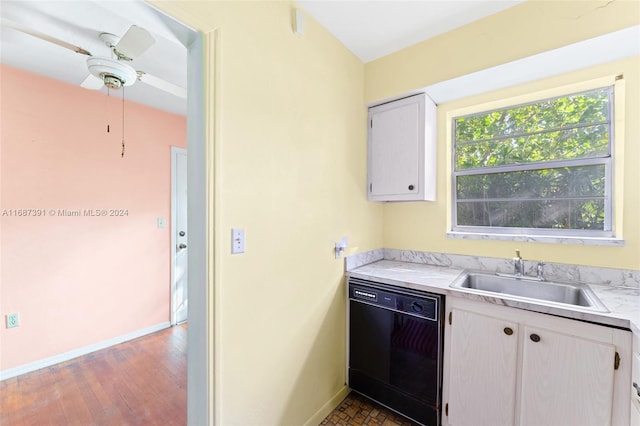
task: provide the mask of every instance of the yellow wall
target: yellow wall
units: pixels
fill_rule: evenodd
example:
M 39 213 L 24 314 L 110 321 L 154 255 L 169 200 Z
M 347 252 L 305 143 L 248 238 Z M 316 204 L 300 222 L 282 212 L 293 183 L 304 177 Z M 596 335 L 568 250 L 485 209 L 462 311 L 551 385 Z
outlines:
M 433 203 L 415 203 L 387 204 L 384 208 L 384 247 L 509 258 L 513 256 L 515 248 L 520 248 L 524 258 L 556 262 L 621 268 L 640 269 L 640 224 L 637 219 L 640 208 L 640 169 L 637 165 L 640 149 L 637 142 L 640 135 L 640 124 L 636 118 L 640 116 L 640 56 L 629 59 L 515 87 L 438 105 L 437 170 L 437 201 Z M 624 73 L 626 86 L 625 152 L 621 164 L 624 185 L 616 186 L 617 207 L 623 206 L 625 247 L 581 246 L 574 245 L 450 239 L 445 236 L 448 213 L 447 208 L 447 166 L 446 113 L 455 109 L 553 88 L 599 77 Z M 513 8 L 367 64 L 365 68 L 365 97 L 368 103 L 402 94 L 438 82 L 590 38 L 640 23 L 640 1 L 617 1 L 602 7 L 607 2 L 553 1 L 529 1 Z
M 345 304 L 342 259 L 334 259 L 333 246 L 343 235 L 349 238 L 349 253 L 382 247 L 382 207 L 366 202 L 366 117 L 363 64 L 308 16 L 304 36 L 291 33 L 291 1 L 259 2 L 190 2 L 158 4 L 180 20 L 203 31 L 217 30 L 217 43 L 204 53 L 207 58 L 216 57 L 215 97 L 206 105 L 217 114 L 209 129 L 215 131 L 215 233 L 216 263 L 210 266 L 215 269 L 216 363 L 216 422 L 226 425 L 302 425 L 345 387 Z M 230 228 L 243 228 L 246 233 L 246 254 L 230 255 Z
M 215 83 L 214 95 L 207 103 L 209 121 L 207 125 L 214 153 L 215 263 L 209 266 L 215 273 L 215 421 L 220 424 L 301 424 L 312 419 L 319 409 L 344 389 L 345 304 L 342 261 L 333 259 L 332 244 L 345 234 L 349 239 L 350 253 L 388 247 L 512 257 L 514 243 L 448 240 L 444 237 L 446 217 L 444 167 L 439 167 L 437 203 L 378 204 L 365 201 L 366 157 L 366 103 L 605 33 L 637 23 L 638 2 L 617 1 L 598 9 L 606 2 L 528 2 L 500 14 L 364 65 L 307 15 L 306 34 L 297 37 L 291 33 L 291 1 L 254 1 L 220 2 L 187 1 L 154 3 L 185 23 L 210 35 L 204 59 L 208 64 L 215 56 L 215 70 L 206 75 L 208 85 Z M 625 202 L 625 248 L 596 248 L 518 243 L 526 257 L 569 262 L 638 267 L 639 227 L 629 219 L 638 208 L 637 200 Z M 247 253 L 238 256 L 229 254 L 231 227 L 246 229 Z M 637 197 L 639 172 L 635 166 L 625 168 L 625 199 Z M 637 92 L 639 84 L 637 59 L 623 64 L 628 91 Z M 627 119 L 627 141 L 637 140 L 638 124 Z M 443 128 L 438 134 L 438 159 L 441 166 L 445 159 Z M 639 115 L 637 97 L 628 96 L 628 116 Z M 639 158 L 638 148 L 628 144 L 628 158 Z M 447 106 L 442 105 L 438 118 L 442 123 Z M 490 100 L 488 94 L 472 101 Z
M 636 0 L 600 1 L 558 0 L 529 0 L 519 5 L 452 31 L 417 44 L 365 65 L 365 97 L 368 103 L 460 76 L 519 59 L 632 26 L 640 24 L 640 3 Z

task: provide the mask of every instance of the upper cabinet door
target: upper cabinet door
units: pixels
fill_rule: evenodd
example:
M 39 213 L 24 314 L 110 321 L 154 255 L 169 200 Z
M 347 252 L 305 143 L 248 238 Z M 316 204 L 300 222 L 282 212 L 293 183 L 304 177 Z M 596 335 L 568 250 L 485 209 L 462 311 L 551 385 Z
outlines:
M 406 201 L 435 200 L 435 138 L 436 106 L 424 93 L 369 108 L 368 135 L 368 184 L 367 193 L 369 201 Z

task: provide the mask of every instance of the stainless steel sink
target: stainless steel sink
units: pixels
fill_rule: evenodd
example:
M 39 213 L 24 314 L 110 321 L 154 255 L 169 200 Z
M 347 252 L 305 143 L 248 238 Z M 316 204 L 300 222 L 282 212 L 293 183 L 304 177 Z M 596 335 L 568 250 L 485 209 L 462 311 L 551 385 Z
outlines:
M 596 311 L 607 312 L 606 308 L 588 286 L 577 283 L 566 284 L 548 281 L 531 280 L 526 277 L 492 275 L 479 273 L 469 273 L 465 280 L 452 284 L 452 287 L 464 289 L 476 290 L 480 292 L 506 295 L 521 298 L 541 300 L 549 302 L 563 304 Z

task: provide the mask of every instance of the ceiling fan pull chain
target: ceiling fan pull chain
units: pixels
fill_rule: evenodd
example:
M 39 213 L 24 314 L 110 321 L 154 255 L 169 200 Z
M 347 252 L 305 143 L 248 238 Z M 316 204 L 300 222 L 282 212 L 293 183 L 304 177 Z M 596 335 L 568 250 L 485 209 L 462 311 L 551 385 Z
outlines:
M 106 104 L 106 115 L 108 121 L 109 119 L 109 104 L 110 90 L 108 86 L 107 87 L 107 96 L 108 96 Z M 108 122 L 107 125 L 107 133 L 110 133 L 110 126 Z
M 125 140 L 124 135 L 125 129 L 124 131 L 125 121 L 125 104 L 124 89 L 124 85 L 122 88 L 122 145 L 121 158 L 123 158 L 125 153 Z

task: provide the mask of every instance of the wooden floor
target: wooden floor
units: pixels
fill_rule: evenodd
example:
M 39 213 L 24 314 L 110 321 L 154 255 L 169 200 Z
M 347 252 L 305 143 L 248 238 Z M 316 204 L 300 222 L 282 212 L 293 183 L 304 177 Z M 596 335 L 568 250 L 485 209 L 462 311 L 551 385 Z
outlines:
M 186 425 L 186 404 L 187 324 L 177 326 L 50 367 L 0 382 L 0 426 L 27 425 Z

